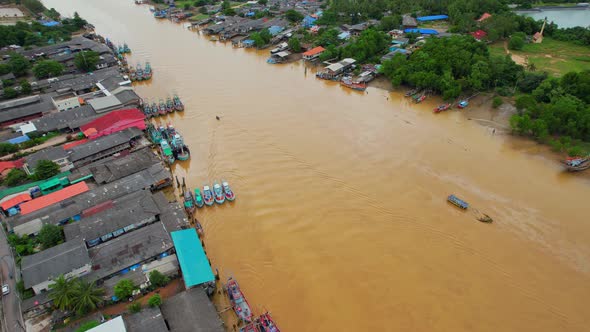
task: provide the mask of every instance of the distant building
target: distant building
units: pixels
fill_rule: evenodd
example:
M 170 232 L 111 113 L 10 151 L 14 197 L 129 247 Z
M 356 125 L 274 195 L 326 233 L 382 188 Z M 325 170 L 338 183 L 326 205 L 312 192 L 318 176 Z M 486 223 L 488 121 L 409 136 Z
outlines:
M 469 33 L 477 40 L 481 40 L 487 36 L 487 33 L 485 31 L 481 30 L 479 30 Z
M 483 13 L 479 19 L 477 19 L 478 22 L 482 22 L 492 17 L 492 15 L 486 12 L 484 13 Z
M 40 117 L 45 113 L 47 113 L 54 109 L 51 99 L 48 95 L 34 95 L 30 96 L 6 101 L 0 103 L 0 127 L 6 127 L 14 124 L 26 122 Z
M 68 94 L 60 95 L 52 97 L 52 102 L 59 112 L 82 106 L 80 104 L 80 102 L 79 97 L 73 93 L 66 93 Z
M 403 15 L 402 20 L 402 24 L 404 28 L 416 28 L 418 25 L 417 20 L 409 15 Z

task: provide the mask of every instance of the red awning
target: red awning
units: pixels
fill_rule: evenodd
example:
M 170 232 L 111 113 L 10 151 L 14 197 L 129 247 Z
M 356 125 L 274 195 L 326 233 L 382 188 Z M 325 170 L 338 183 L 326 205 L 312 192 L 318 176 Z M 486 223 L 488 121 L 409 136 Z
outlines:
M 16 206 L 24 202 L 30 201 L 31 199 L 30 195 L 27 193 L 23 193 L 1 203 L 0 206 L 3 210 L 7 211 L 8 209 Z
M 46 207 L 60 202 L 64 200 L 88 191 L 89 189 L 88 185 L 84 182 L 80 182 L 60 190 L 24 203 L 20 206 L 22 215 L 28 214 Z

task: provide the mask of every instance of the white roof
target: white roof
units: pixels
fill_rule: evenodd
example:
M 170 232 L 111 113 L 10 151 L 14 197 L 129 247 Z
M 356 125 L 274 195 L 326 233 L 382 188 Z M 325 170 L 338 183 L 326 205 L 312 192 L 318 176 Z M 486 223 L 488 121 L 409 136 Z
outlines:
M 120 105 L 120 101 L 114 95 L 110 95 L 110 96 L 101 97 L 89 100 L 88 103 L 89 104 L 93 107 L 93 109 L 97 111 L 109 108 L 115 106 Z
M 100 325 L 89 330 L 87 331 L 90 332 L 127 332 L 122 316 L 119 316 L 115 318 Z
M 282 57 L 280 58 L 286 57 L 290 55 L 290 53 L 285 51 L 281 51 L 283 52 L 279 52 L 276 54 L 278 57 Z
M 208 186 L 204 186 L 203 189 L 206 190 L 210 190 L 210 187 Z
M 27 124 L 20 126 L 20 131 L 21 131 L 23 135 L 29 133 L 29 132 L 33 132 L 37 130 L 37 129 L 33 123 L 27 123 Z
M 340 63 L 335 63 L 326 67 L 327 70 L 333 71 L 337 71 L 341 70 L 344 66 Z
M 344 65 L 350 65 L 355 63 L 357 61 L 354 59 L 350 58 L 346 58 L 340 61 L 340 63 Z

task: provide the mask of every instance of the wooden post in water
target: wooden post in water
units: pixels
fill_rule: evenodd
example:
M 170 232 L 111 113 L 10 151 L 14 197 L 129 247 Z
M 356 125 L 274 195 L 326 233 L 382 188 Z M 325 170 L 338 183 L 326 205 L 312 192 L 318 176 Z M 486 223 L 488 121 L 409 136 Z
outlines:
M 176 184 L 177 182 L 177 187 L 180 187 L 180 183 L 177 176 L 175 174 Z
M 182 188 L 186 188 L 185 178 L 183 176 L 182 181 Z

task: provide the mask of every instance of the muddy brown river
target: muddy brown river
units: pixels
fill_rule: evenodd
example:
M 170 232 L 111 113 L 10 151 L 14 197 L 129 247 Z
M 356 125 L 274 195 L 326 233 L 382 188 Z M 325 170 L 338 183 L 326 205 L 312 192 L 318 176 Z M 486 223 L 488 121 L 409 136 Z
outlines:
M 198 210 L 198 217 L 205 228 L 207 253 L 223 277 L 236 276 L 255 311 L 270 310 L 282 331 L 590 331 L 590 184 L 586 178 L 564 173 L 557 162 L 540 154 L 527 152 L 506 135 L 495 135 L 456 111 L 433 115 L 434 100 L 417 107 L 400 94 L 370 87 L 365 95 L 319 80 L 301 63 L 267 65 L 266 52 L 232 48 L 231 44 L 218 43 L 169 21 L 156 21 L 146 6 L 137 6 L 130 0 L 45 0 L 44 4 L 70 16 L 74 10 L 96 26 L 96 31 L 118 43 L 127 42 L 133 51 L 129 63 L 150 61 L 155 73 L 151 83 L 136 86 L 140 96 L 157 100 L 177 92 L 185 102 L 186 112 L 159 119 L 162 123 L 171 122 L 183 134 L 193 153 L 190 162 L 175 165 L 174 173 L 186 177 L 190 188 L 226 178 L 238 196 L 234 203 Z M 464 213 L 445 201 L 451 192 L 467 200 L 473 208 Z M 487 225 L 476 220 L 477 211 L 491 215 L 496 222 Z

